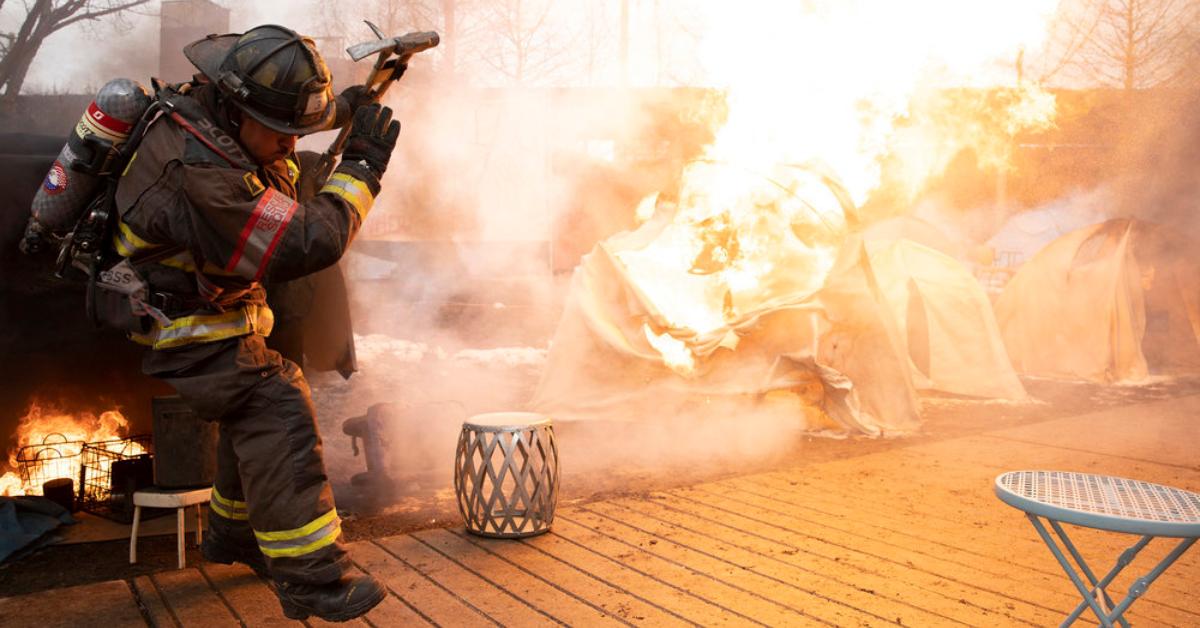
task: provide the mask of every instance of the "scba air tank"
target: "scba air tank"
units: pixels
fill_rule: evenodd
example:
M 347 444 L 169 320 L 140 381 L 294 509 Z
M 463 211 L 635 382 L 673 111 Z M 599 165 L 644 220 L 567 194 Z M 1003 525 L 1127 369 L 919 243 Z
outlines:
M 32 207 L 33 216 L 43 228 L 60 235 L 70 231 L 95 195 L 103 173 L 115 149 L 125 142 L 139 119 L 152 102 L 151 94 L 139 83 L 131 79 L 117 78 L 106 83 L 86 110 L 52 165 L 34 199 Z

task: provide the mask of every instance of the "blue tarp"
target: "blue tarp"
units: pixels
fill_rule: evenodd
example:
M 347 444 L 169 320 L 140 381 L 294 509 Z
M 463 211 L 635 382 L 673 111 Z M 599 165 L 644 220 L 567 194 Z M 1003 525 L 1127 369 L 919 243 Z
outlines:
M 17 497 L 0 497 L 0 563 L 21 550 L 31 550 L 48 541 L 47 533 L 64 524 L 72 524 L 77 522 L 69 512 L 60 505 L 44 497 L 36 496 L 21 496 Z

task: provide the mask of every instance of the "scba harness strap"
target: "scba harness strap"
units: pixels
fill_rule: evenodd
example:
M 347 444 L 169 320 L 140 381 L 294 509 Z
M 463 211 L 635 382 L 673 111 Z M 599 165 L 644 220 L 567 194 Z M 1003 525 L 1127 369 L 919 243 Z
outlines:
M 204 275 L 207 263 L 181 245 L 164 246 L 141 239 L 118 218 L 110 240 L 112 247 L 121 258 L 119 262 L 93 274 L 89 293 L 89 311 L 96 322 L 129 332 L 132 340 L 158 349 L 212 341 L 254 333 L 269 334 L 274 318 L 264 305 L 248 304 L 233 310 L 226 310 L 249 291 L 228 293 Z M 199 103 L 187 95 L 188 87 L 159 86 L 153 106 L 156 111 L 132 141 L 139 144 L 152 124 L 165 117 L 186 131 L 232 167 L 252 171 L 256 168 L 235 140 L 210 120 Z M 195 278 L 198 298 L 188 298 L 153 291 L 136 268 L 159 263 L 189 271 Z M 194 313 L 175 318 L 182 310 L 214 309 L 215 313 Z

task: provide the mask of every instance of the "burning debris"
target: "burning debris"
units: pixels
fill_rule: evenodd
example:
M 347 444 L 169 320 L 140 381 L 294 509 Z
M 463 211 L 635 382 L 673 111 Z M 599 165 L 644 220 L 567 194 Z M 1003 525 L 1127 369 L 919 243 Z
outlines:
M 982 91 L 942 89 L 942 85 L 976 84 L 992 63 L 1038 42 L 1053 2 L 1000 7 L 986 15 L 959 15 L 973 35 L 948 39 L 940 29 L 947 16 L 966 9 L 945 2 L 917 9 L 876 3 L 782 6 L 751 12 L 734 6 L 708 5 L 707 14 L 721 23 L 725 38 L 701 42 L 711 77 L 725 89 L 726 116 L 703 156 L 682 171 L 677 193 L 654 195 L 639 205 L 640 227 L 602 242 L 578 267 L 533 407 L 561 418 L 631 418 L 666 398 L 742 398 L 747 412 L 761 412 L 784 392 L 820 410 L 798 414 L 811 428 L 832 422 L 844 430 L 874 434 L 905 432 L 918 426 L 915 388 L 1020 400 L 1026 394 L 1008 362 L 987 296 L 958 260 L 904 239 L 863 240 L 864 202 L 880 195 L 906 206 L 960 151 L 971 150 L 986 167 L 1006 169 L 1014 134 L 1051 125 L 1056 99 L 1030 83 Z M 872 41 L 889 55 L 845 55 L 830 63 L 818 61 L 848 41 Z M 797 64 L 745 63 L 760 46 L 763 59 L 778 55 L 781 41 Z M 725 44 L 731 37 L 746 48 L 732 55 Z
M 60 412 L 35 403 L 21 420 L 13 437 L 14 445 L 9 449 L 8 462 L 9 471 L 0 477 L 0 496 L 41 495 L 43 483 L 60 478 L 80 482 L 85 444 L 91 448 L 98 465 L 97 470 L 103 473 L 110 472 L 108 459 L 112 457 L 96 451 L 125 455 L 139 455 L 147 451 L 143 443 L 126 441 L 130 424 L 118 410 L 104 411 L 98 416 L 89 412 L 73 414 Z

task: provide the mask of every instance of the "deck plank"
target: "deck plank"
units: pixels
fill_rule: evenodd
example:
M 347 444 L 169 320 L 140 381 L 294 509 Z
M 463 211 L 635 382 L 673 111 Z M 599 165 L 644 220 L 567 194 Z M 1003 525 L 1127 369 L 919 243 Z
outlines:
M 278 599 L 268 583 L 261 579 L 250 569 L 243 565 L 227 565 L 205 562 L 199 566 L 201 571 L 224 600 L 234 611 L 240 620 L 249 626 L 302 626 L 301 622 L 289 619 L 284 616 Z
M 786 581 L 814 595 L 871 612 L 882 619 L 901 618 L 907 625 L 926 625 L 956 621 L 967 625 L 978 621 L 979 609 L 956 604 L 942 609 L 932 609 L 921 603 L 930 596 L 950 598 L 935 587 L 923 587 L 907 573 L 881 573 L 873 561 L 838 560 L 820 555 L 801 544 L 790 544 L 784 531 L 729 512 L 704 511 L 702 506 L 673 499 L 664 495 L 655 500 L 624 499 L 595 506 L 600 512 L 638 522 L 639 527 L 678 526 L 695 543 L 765 575 Z
M 167 606 L 183 628 L 241 627 L 241 623 L 233 612 L 210 585 L 196 567 L 154 573 L 151 578 L 162 596 Z
M 351 557 L 359 568 L 377 578 L 387 586 L 391 594 L 411 608 L 423 618 L 433 624 L 461 626 L 473 628 L 495 626 L 495 622 L 477 609 L 428 578 L 423 574 L 392 555 L 375 542 L 364 542 L 351 545 Z
M 470 600 L 472 605 L 501 625 L 539 626 L 559 624 L 547 612 L 530 605 L 455 561 L 443 555 L 414 536 L 406 535 L 379 539 L 378 545 L 461 599 Z
M 145 612 L 148 624 L 153 628 L 178 628 L 180 624 L 168 607 L 160 592 L 149 576 L 138 576 L 130 581 L 130 585 Z
M 759 581 L 751 583 L 738 578 L 740 567 L 714 559 L 666 539 L 662 539 L 578 508 L 571 508 L 560 513 L 561 521 L 556 521 L 557 533 L 637 569 L 657 579 L 710 600 L 718 600 L 721 606 L 752 621 L 773 625 L 791 624 L 814 625 L 826 623 L 808 615 L 789 598 L 775 599 L 762 593 L 755 585 L 770 587 L 772 583 Z M 857 625 L 858 622 L 848 622 L 840 625 Z
M 389 593 L 381 602 L 361 619 L 363 623 L 369 626 L 403 626 L 407 627 L 428 626 L 433 625 L 418 614 L 397 597 Z M 356 576 L 365 574 L 358 566 L 353 566 L 348 570 L 348 575 Z M 357 544 L 353 544 L 347 547 L 352 553 Z M 364 541 L 358 544 L 366 544 Z
M 540 609 L 554 619 L 567 625 L 618 626 L 626 623 L 603 610 L 588 603 L 553 585 L 558 578 L 556 573 L 550 572 L 540 578 L 527 572 L 472 543 L 467 539 L 443 529 L 415 532 L 415 537 L 466 568 L 517 598 Z M 501 540 L 510 543 L 517 542 L 512 540 Z
M 123 581 L 115 580 L 38 592 L 26 595 L 0 598 L 0 625 L 23 626 L 42 628 L 73 628 L 77 626 L 92 625 L 102 618 L 105 628 L 129 628 L 146 626 L 146 622 L 139 610 L 135 596 L 129 584 Z
M 452 532 L 511 564 L 515 565 L 560 589 L 624 621 L 637 625 L 649 625 L 659 627 L 693 625 L 682 617 L 627 590 L 617 588 L 599 576 L 585 570 L 588 565 L 577 565 L 571 560 L 557 557 L 548 551 L 553 543 L 541 541 L 554 539 L 552 535 L 515 542 L 510 540 L 479 537 L 460 531 Z
M 617 556 L 606 555 L 588 541 L 595 533 L 560 518 L 555 522 L 551 533 L 525 540 L 523 543 L 557 561 L 571 565 L 589 576 L 629 596 L 630 603 L 640 600 L 693 624 L 718 625 L 742 625 L 754 623 L 753 619 L 696 592 L 662 580 Z

